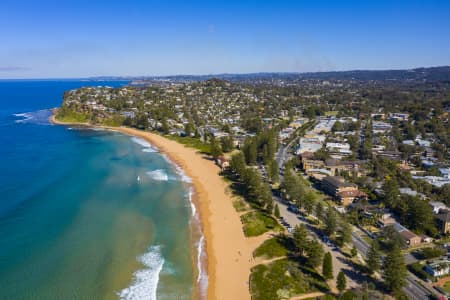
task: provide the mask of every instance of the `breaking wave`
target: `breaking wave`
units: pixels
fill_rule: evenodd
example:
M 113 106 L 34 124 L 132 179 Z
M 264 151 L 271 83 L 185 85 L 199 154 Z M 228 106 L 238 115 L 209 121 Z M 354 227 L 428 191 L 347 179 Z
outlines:
M 160 246 L 151 246 L 148 252 L 137 259 L 146 267 L 135 272 L 133 276 L 133 283 L 129 287 L 124 289 L 118 293 L 119 299 L 128 300 L 137 300 L 144 299 L 157 300 L 157 289 L 159 280 L 159 276 L 164 264 L 164 258 L 163 258 L 160 250 Z
M 19 118 L 14 122 L 17 123 L 29 124 L 46 125 L 51 125 L 49 118 L 50 118 L 52 114 L 52 110 L 50 109 L 43 109 L 41 110 L 36 110 L 38 111 L 19 113 L 13 114 L 14 117 Z
M 145 173 L 153 180 L 160 181 L 168 181 L 169 179 L 169 177 L 164 170 L 158 169 L 159 170 L 149 171 Z
M 137 137 L 131 137 L 131 139 L 134 143 L 138 144 L 143 147 L 142 151 L 145 152 L 154 153 L 158 152 L 158 149 L 150 144 L 150 143 L 145 140 L 145 139 Z

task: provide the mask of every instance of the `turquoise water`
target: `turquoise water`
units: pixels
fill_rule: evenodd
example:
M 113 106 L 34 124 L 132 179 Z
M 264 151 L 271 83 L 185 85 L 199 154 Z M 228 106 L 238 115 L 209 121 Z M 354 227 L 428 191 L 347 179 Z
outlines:
M 52 87 L 61 90 L 67 87 L 63 84 L 45 82 L 36 88 L 36 82 L 14 82 L 10 98 L 5 99 L 2 90 L 11 90 L 11 82 L 0 82 L 0 136 L 1 140 L 0 161 L 2 168 L 0 178 L 0 276 L 0 299 L 190 299 L 195 292 L 193 286 L 197 280 L 196 253 L 196 236 L 192 234 L 193 216 L 190 201 L 188 180 L 162 155 L 144 141 L 117 133 L 50 125 L 46 120 L 50 111 L 44 109 L 58 105 L 53 97 L 46 102 L 37 104 L 27 97 L 29 89 L 46 94 Z M 86 84 L 70 82 L 70 86 Z M 12 96 L 17 101 L 9 105 Z

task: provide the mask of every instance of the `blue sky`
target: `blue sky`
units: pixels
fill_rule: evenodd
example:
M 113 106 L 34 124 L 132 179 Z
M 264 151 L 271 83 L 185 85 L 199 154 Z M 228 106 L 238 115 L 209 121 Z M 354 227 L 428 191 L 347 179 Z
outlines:
M 394 69 L 424 66 L 450 65 L 450 1 L 379 0 L 367 1 L 301 1 L 266 0 L 252 1 L 169 1 L 136 0 L 120 1 L 70 0 L 66 1 L 2 0 L 0 4 L 0 78 L 35 78 L 82 77 L 104 75 L 149 75 L 239 73 L 274 71 L 294 72 L 361 69 Z

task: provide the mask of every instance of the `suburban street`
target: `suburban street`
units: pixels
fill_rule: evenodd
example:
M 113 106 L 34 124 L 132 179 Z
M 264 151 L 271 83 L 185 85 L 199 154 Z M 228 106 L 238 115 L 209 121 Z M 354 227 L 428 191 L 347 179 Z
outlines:
M 289 211 L 287 205 L 282 202 L 279 198 L 275 197 L 274 198 L 277 202 L 279 206 L 280 211 L 280 215 L 293 227 L 297 226 L 295 225 L 305 224 L 309 230 L 312 236 L 318 239 L 322 245 L 325 252 L 329 252 L 332 254 L 333 264 L 333 271 L 334 279 L 336 279 L 338 274 L 341 270 L 346 274 L 347 278 L 347 287 L 356 287 L 360 286 L 364 281 L 364 276 L 356 272 L 352 266 L 348 263 L 348 259 L 341 253 L 337 247 L 327 245 L 320 237 L 315 229 L 310 225 L 307 222 L 303 221 L 299 215 Z
M 365 275 L 356 272 L 352 266 L 347 261 L 349 260 L 341 253 L 337 247 L 330 247 L 319 236 L 314 227 L 311 226 L 304 221 L 296 214 L 287 210 L 287 205 L 282 202 L 280 198 L 274 196 L 274 200 L 279 204 L 280 211 L 280 215 L 293 227 L 302 223 L 306 225 L 312 236 L 316 237 L 321 243 L 323 245 L 325 252 L 329 252 L 332 254 L 334 279 L 341 269 L 347 276 L 347 287 L 359 287 L 365 281 Z M 403 290 L 410 299 L 415 300 L 420 300 L 429 299 L 429 296 L 434 290 L 423 286 L 419 283 L 422 281 L 409 271 L 408 270 L 407 283 Z M 362 258 L 366 258 L 370 246 L 364 238 L 362 238 L 360 229 L 353 227 L 354 229 L 352 233 L 352 241 Z M 286 146 L 282 145 L 279 149 L 275 156 L 277 162 L 280 169 L 282 169 L 286 161 L 290 158 L 293 145 L 298 139 L 294 139 Z M 405 263 L 409 264 L 414 262 L 417 260 L 410 254 L 405 254 Z M 280 176 L 280 180 L 282 180 L 282 176 Z

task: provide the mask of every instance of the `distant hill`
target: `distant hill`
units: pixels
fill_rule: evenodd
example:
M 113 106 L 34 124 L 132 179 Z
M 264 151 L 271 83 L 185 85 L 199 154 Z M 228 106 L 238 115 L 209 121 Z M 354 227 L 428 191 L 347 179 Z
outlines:
M 88 80 L 129 80 L 136 84 L 144 84 L 150 82 L 159 82 L 163 81 L 174 82 L 188 82 L 201 81 L 215 78 L 224 80 L 250 82 L 259 81 L 263 82 L 278 81 L 324 80 L 337 81 L 361 81 L 366 82 L 370 81 L 385 82 L 405 82 L 412 83 L 439 82 L 450 83 L 450 66 L 442 66 L 438 67 L 422 68 L 402 70 L 361 70 L 341 71 L 319 72 L 295 73 L 270 72 L 264 73 L 234 74 L 191 75 L 153 76 L 125 77 L 115 76 L 93 77 Z

